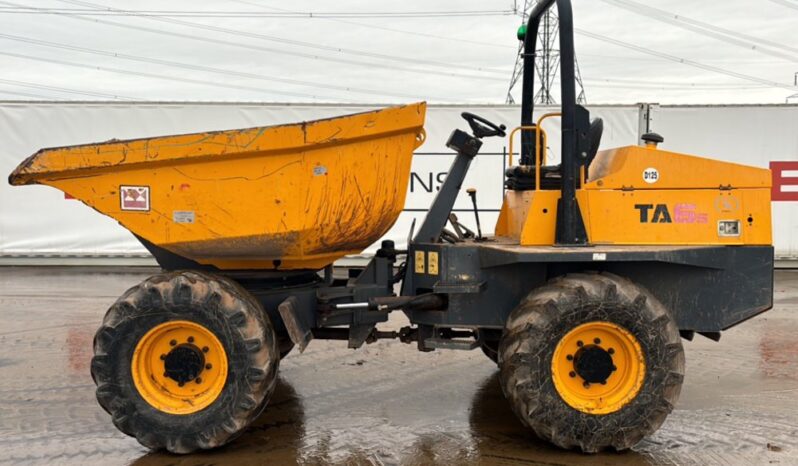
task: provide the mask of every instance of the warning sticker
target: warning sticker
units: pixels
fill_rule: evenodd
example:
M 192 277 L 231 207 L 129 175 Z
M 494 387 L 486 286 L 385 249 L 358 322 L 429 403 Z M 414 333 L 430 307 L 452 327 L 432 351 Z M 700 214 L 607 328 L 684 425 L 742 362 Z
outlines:
M 150 211 L 150 188 L 147 186 L 120 186 L 120 191 L 121 209 L 129 211 Z

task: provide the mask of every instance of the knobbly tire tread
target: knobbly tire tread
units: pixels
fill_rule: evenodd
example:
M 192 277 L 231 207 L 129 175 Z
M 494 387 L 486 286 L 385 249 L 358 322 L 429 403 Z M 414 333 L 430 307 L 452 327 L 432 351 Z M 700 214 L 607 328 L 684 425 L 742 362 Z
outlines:
M 184 453 L 221 446 L 238 436 L 260 415 L 275 387 L 279 362 L 277 338 L 267 315 L 254 297 L 231 279 L 195 271 L 184 271 L 154 275 L 126 292 L 111 306 L 95 336 L 91 373 L 97 387 L 96 394 L 99 404 L 111 415 L 114 425 L 125 434 L 135 437 L 143 445 L 151 449 L 165 449 L 174 453 Z M 156 410 L 140 396 L 134 385 L 130 367 L 132 354 L 139 339 L 154 326 L 170 320 L 190 320 L 201 324 L 214 332 L 224 346 L 228 360 L 228 378 L 221 394 L 211 405 L 200 411 L 186 415 L 173 415 Z
M 627 279 L 608 273 L 577 273 L 557 278 L 530 293 L 509 316 L 499 348 L 500 383 L 505 395 L 518 418 L 539 437 L 565 449 L 576 449 L 589 453 L 610 449 L 623 450 L 630 448 L 660 427 L 678 399 L 684 375 L 685 357 L 677 326 L 667 309 L 649 292 Z M 646 372 L 643 386 L 634 400 L 616 412 L 603 415 L 592 415 L 580 412 L 564 402 L 554 386 L 551 371 L 552 356 L 558 342 L 570 330 L 580 324 L 598 320 L 611 321 L 632 332 L 641 344 L 646 358 Z

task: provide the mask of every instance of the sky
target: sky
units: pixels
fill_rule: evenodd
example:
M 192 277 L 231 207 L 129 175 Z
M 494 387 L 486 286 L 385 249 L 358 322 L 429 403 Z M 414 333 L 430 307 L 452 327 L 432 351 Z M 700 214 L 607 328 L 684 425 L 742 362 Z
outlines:
M 521 22 L 512 0 L 407 0 L 399 1 L 172 0 L 166 3 L 147 0 L 0 0 L 0 100 L 104 100 L 394 103 L 426 100 L 432 103 L 504 104 L 518 49 L 516 30 Z M 798 0 L 733 0 L 702 2 L 691 0 L 574 0 L 577 60 L 588 104 L 628 104 L 632 103 L 695 104 L 784 103 L 793 94 L 798 104 L 798 87 L 793 86 L 798 67 Z M 520 86 L 513 92 L 516 100 L 520 99 Z

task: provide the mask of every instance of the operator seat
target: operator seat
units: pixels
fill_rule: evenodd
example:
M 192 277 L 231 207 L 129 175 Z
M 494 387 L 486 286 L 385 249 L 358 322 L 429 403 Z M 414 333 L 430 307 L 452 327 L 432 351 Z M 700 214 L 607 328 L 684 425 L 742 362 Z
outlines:
M 535 166 L 534 165 L 524 165 L 512 166 L 506 169 L 505 173 L 506 177 L 505 182 L 505 186 L 509 189 L 522 191 L 535 189 Z M 588 132 L 589 148 L 587 157 L 585 161 L 585 166 L 589 168 L 597 153 L 599 148 L 603 131 L 603 120 L 600 118 L 594 118 L 591 123 Z M 540 179 L 541 185 L 541 189 L 548 190 L 560 189 L 562 184 L 562 173 L 561 164 L 554 165 L 540 166 L 541 174 Z M 538 145 L 542 142 L 538 140 Z

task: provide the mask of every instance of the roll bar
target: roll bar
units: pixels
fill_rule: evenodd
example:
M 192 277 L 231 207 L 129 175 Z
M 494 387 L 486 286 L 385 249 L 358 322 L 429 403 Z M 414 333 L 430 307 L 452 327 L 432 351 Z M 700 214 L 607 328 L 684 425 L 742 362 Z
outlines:
M 558 208 L 556 242 L 560 245 L 587 245 L 587 238 L 582 217 L 576 198 L 576 184 L 579 169 L 588 155 L 588 145 L 589 114 L 587 110 L 576 103 L 575 60 L 572 4 L 570 0 L 542 0 L 535 7 L 530 14 L 524 39 L 524 54 L 522 92 L 522 111 L 521 126 L 530 126 L 534 124 L 533 116 L 534 106 L 535 56 L 538 31 L 542 16 L 556 3 L 558 12 L 559 24 L 562 130 L 562 180 L 561 197 Z M 535 153 L 535 140 L 534 133 L 522 131 L 521 163 L 530 163 Z

